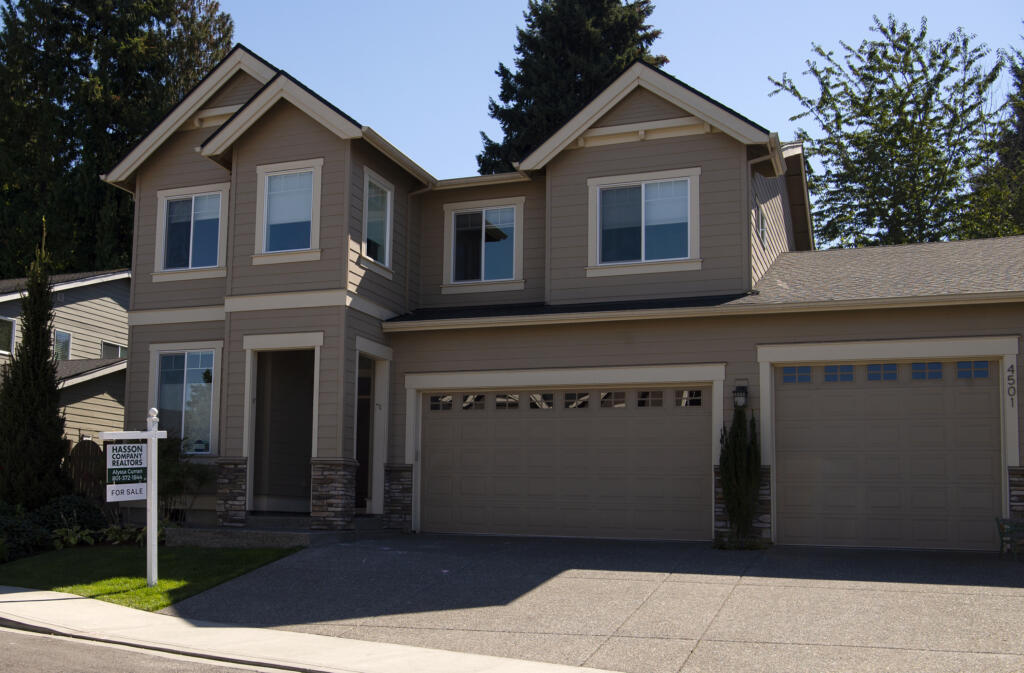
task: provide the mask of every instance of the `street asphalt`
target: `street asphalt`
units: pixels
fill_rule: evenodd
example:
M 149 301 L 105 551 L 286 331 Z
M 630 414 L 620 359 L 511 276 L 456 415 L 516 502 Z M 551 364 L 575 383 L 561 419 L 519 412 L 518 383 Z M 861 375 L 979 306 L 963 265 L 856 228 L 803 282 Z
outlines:
M 308 549 L 179 603 L 164 612 L 191 619 L 238 623 L 311 633 L 639 673 L 710 671 L 789 672 L 916 670 L 1024 671 L 1024 564 L 990 554 L 779 548 L 756 552 L 715 550 L 700 544 L 417 535 L 358 541 Z

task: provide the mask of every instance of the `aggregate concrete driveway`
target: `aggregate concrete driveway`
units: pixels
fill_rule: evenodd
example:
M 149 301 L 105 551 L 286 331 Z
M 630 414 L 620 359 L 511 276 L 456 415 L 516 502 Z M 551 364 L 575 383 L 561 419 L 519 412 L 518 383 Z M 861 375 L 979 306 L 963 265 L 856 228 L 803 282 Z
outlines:
M 691 671 L 808 671 L 1024 671 L 1024 564 L 983 554 L 775 548 L 765 552 L 720 551 L 698 544 L 470 537 L 420 535 L 358 541 L 308 549 L 187 600 L 165 611 L 188 618 L 242 623 L 337 636 L 644 673 Z

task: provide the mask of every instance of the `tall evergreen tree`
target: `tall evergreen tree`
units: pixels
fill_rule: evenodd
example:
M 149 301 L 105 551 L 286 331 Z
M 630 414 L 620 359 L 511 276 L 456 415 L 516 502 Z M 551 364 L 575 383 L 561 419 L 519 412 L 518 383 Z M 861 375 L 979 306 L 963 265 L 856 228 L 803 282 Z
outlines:
M 991 67 L 984 66 L 990 50 L 959 28 L 945 38 L 928 39 L 925 18 L 916 30 L 890 16 L 885 22 L 876 17 L 871 30 L 878 35 L 853 47 L 843 42 L 840 56 L 814 43 L 813 52 L 817 60 L 807 60 L 807 70 L 818 91 L 808 95 L 789 75 L 770 79 L 776 90 L 793 95 L 804 110 L 790 119 L 809 119 L 821 128 L 817 134 L 800 128 L 797 135 L 805 142 L 809 157 L 818 158 L 822 169 L 809 176 L 818 243 L 829 245 L 852 246 L 935 241 L 954 236 L 964 222 L 971 177 L 983 162 L 987 95 L 1002 69 L 1001 58 Z
M 0 369 L 0 501 L 32 510 L 53 498 L 70 492 L 70 483 L 61 465 L 68 449 L 64 439 L 64 417 L 59 404 L 59 392 L 51 343 L 53 306 L 49 282 L 49 257 L 42 245 L 37 248 L 27 273 L 27 287 L 21 301 L 21 338 L 10 361 Z
M 43 220 L 48 223 L 54 271 L 76 271 L 127 266 L 130 261 L 132 226 L 132 196 L 101 183 L 98 176 L 112 167 L 230 49 L 234 24 L 214 0 L 4 0 L 0 10 L 0 156 L 0 229 L 5 233 L 4 246 L 0 247 L 0 277 L 18 277 L 31 259 Z
M 488 114 L 499 122 L 504 136 L 499 143 L 482 132 L 483 150 L 477 157 L 479 172 L 483 174 L 506 172 L 570 119 L 634 60 L 642 59 L 658 67 L 668 62 L 666 57 L 652 55 L 648 49 L 662 32 L 646 23 L 654 9 L 653 0 L 531 0 L 524 14 L 525 28 L 518 28 L 513 70 L 501 63 L 496 71 L 500 81 L 499 103 L 490 98 Z

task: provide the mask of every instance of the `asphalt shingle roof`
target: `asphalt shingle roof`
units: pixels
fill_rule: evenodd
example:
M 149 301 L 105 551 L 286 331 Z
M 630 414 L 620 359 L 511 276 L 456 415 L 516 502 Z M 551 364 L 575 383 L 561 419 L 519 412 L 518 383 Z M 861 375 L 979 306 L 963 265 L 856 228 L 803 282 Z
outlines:
M 58 380 L 64 380 L 70 378 L 79 376 L 124 361 L 124 358 L 113 358 L 111 359 L 85 359 L 65 360 L 57 362 L 57 376 Z
M 55 284 L 108 275 L 128 271 L 128 268 L 108 270 L 80 272 L 54 275 L 50 277 L 51 284 Z M 12 279 L 0 279 L 0 294 L 7 294 L 26 289 L 27 278 L 14 278 Z

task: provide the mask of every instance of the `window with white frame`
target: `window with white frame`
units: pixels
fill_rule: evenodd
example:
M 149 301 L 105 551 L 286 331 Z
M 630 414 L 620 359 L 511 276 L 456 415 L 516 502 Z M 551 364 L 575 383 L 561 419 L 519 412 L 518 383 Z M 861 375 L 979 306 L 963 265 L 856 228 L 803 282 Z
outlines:
M 8 318 L 0 318 L 0 353 L 13 353 L 15 340 L 15 320 Z
M 322 159 L 257 166 L 257 221 L 256 254 L 299 252 L 319 249 L 319 220 Z
M 156 272 L 185 272 L 193 270 L 206 270 L 224 267 L 224 246 L 227 215 L 229 183 L 216 184 L 158 191 L 157 247 L 154 267 Z
M 122 358 L 127 357 L 127 348 L 126 346 L 104 341 L 101 341 L 101 358 L 105 359 Z
M 524 197 L 517 198 L 445 204 L 445 278 L 442 289 L 449 291 L 482 291 L 500 289 L 523 289 L 523 215 Z
M 71 344 L 72 336 L 70 332 L 55 329 L 53 333 L 53 348 L 54 358 L 59 361 L 70 360 Z
M 660 265 L 666 271 L 700 267 L 692 264 L 699 256 L 698 187 L 700 168 L 588 179 L 590 197 L 589 256 L 590 267 L 612 267 L 626 265 Z
M 364 168 L 363 241 L 363 256 L 387 268 L 391 268 L 391 243 L 393 232 L 393 201 L 394 189 L 393 185 L 369 169 Z
M 211 452 L 213 424 L 214 374 L 214 350 L 186 350 L 174 352 L 159 352 L 157 402 L 161 427 L 181 438 L 183 443 L 183 450 L 190 453 L 205 454 Z

